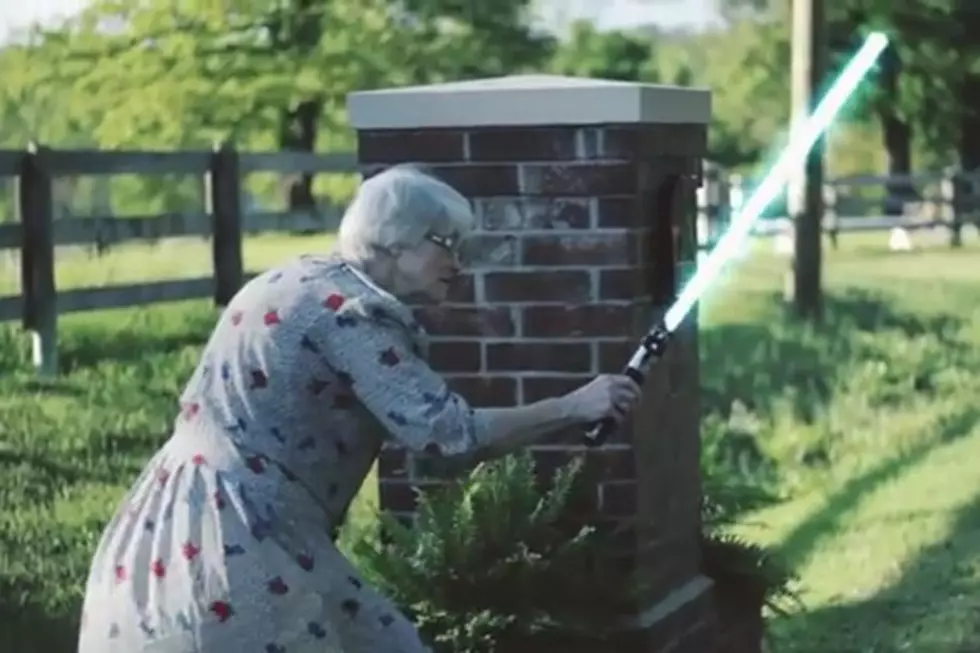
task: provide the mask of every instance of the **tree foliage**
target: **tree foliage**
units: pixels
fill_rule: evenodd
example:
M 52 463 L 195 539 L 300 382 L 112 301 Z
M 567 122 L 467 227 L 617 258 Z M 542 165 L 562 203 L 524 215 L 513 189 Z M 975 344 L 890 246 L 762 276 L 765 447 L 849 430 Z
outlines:
M 714 113 L 710 142 L 710 157 L 730 167 L 757 166 L 781 143 L 789 113 L 789 0 L 719 0 L 729 25 L 699 33 L 678 33 L 657 29 L 601 31 L 584 21 L 571 24 L 560 39 L 533 26 L 534 0 L 503 0 L 491 3 L 465 0 L 218 0 L 96 0 L 73 21 L 36 32 L 32 38 L 0 49 L 5 84 L 0 85 L 0 146 L 18 148 L 32 138 L 57 147 L 208 148 L 217 140 L 232 139 L 242 148 L 350 151 L 355 143 L 346 121 L 345 97 L 351 90 L 528 72 L 541 72 L 706 87 L 712 89 Z M 843 0 L 827 4 L 831 67 L 840 66 L 868 29 L 888 29 L 895 45 L 888 61 L 838 132 L 868 134 L 888 125 L 902 127 L 923 166 L 949 161 L 951 152 L 965 152 L 977 105 L 977 49 L 969 35 L 977 31 L 978 11 L 962 0 Z M 833 160 L 874 161 L 882 146 L 861 138 L 835 138 Z M 314 202 L 310 178 L 271 183 L 264 190 L 300 207 Z M 163 185 L 145 180 L 132 196 L 157 197 Z
M 551 60 L 551 69 L 558 74 L 615 80 L 656 82 L 660 80 L 656 55 L 656 43 L 640 35 L 618 30 L 603 32 L 587 21 L 577 21 L 571 25 L 566 39 L 556 50 Z

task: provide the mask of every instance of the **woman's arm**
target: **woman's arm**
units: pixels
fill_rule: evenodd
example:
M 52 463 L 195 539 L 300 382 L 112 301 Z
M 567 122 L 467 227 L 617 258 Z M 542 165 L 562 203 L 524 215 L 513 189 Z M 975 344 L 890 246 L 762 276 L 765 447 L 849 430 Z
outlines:
M 475 409 L 475 417 L 484 423 L 487 430 L 491 435 L 486 445 L 476 452 L 476 457 L 480 459 L 490 459 L 510 454 L 536 442 L 543 436 L 581 423 L 582 419 L 570 395 L 545 399 L 531 404 L 513 407 Z
M 532 443 L 543 435 L 577 424 L 583 424 L 609 416 L 619 419 L 637 397 L 640 389 L 624 375 L 602 375 L 569 394 L 518 407 L 473 409 L 464 398 L 450 390 L 444 379 L 413 351 L 403 329 L 394 321 L 385 319 L 384 311 L 350 302 L 338 311 L 327 311 L 312 325 L 308 335 L 316 342 L 326 364 L 345 378 L 363 405 L 380 421 L 395 440 L 412 451 L 468 461 L 505 455 Z
M 476 458 L 481 460 L 507 455 L 534 443 L 543 436 L 572 426 L 583 425 L 609 417 L 620 422 L 639 396 L 641 388 L 625 375 L 601 375 L 566 395 L 512 408 L 488 408 L 475 410 L 476 417 L 483 422 L 487 431 L 492 434 L 487 443 L 476 452 Z

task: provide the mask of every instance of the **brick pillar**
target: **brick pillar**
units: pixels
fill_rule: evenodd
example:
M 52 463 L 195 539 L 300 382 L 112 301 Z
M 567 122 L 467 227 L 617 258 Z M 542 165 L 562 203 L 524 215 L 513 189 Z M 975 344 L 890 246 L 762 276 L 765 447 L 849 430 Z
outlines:
M 472 200 L 482 227 L 469 244 L 473 259 L 470 275 L 448 305 L 424 311 L 432 335 L 431 362 L 476 406 L 509 406 L 567 392 L 601 372 L 619 372 L 656 313 L 666 309 L 696 256 L 696 197 L 710 116 L 710 94 L 703 90 L 544 76 L 518 77 L 356 93 L 349 97 L 350 119 L 358 134 L 359 161 L 366 175 L 404 161 L 422 164 Z M 600 472 L 593 503 L 604 518 L 636 518 L 656 546 L 636 561 L 640 573 L 655 580 L 655 590 L 637 616 L 650 635 L 628 648 L 639 651 L 703 652 L 709 583 L 697 573 L 700 497 L 697 317 L 684 324 L 665 360 L 653 372 L 631 424 L 607 445 L 589 454 Z M 381 508 L 411 513 L 414 486 L 434 481 L 402 451 L 387 449 L 380 463 Z M 579 432 L 554 438 L 534 451 L 543 466 L 561 463 L 582 446 Z

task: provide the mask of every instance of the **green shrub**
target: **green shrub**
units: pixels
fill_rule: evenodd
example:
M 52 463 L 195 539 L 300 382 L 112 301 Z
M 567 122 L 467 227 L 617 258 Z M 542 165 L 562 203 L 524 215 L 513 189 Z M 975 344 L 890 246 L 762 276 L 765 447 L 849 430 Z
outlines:
M 626 612 L 640 588 L 615 571 L 617 533 L 601 530 L 592 525 L 570 526 L 569 511 L 581 479 L 581 459 L 561 469 L 542 492 L 531 455 L 522 454 L 479 465 L 469 476 L 435 492 L 421 493 L 415 526 L 409 528 L 387 513 L 380 516 L 382 536 L 369 534 L 351 545 L 351 553 L 369 578 L 417 621 L 421 631 L 440 652 L 481 653 L 510 649 L 502 643 L 531 646 L 566 638 L 602 640 L 609 625 Z
M 379 517 L 385 537 L 369 533 L 350 545 L 351 553 L 368 578 L 411 616 L 438 652 L 473 653 L 519 650 L 593 650 L 613 640 L 617 624 L 630 613 L 644 586 L 616 569 L 625 552 L 617 532 L 604 529 L 569 518 L 577 488 L 589 486 L 580 458 L 558 471 L 552 483 L 542 490 L 531 455 L 523 454 L 483 464 L 463 479 L 435 492 L 421 492 L 416 523 L 410 528 L 386 513 Z M 746 574 L 764 585 L 768 596 L 779 596 L 789 576 L 780 575 L 764 549 L 708 533 L 705 538 L 708 567 L 711 574 L 730 573 L 726 580 Z M 718 502 L 705 502 L 711 529 L 724 522 L 732 496 Z

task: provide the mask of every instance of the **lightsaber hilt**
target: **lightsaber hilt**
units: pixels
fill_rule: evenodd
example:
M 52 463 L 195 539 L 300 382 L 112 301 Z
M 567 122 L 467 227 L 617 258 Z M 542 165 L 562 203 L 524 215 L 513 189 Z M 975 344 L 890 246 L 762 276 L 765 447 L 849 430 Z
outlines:
M 659 322 L 644 336 L 635 352 L 625 367 L 622 373 L 642 387 L 645 382 L 649 368 L 663 357 L 670 339 L 671 333 L 663 322 Z M 618 427 L 616 420 L 610 417 L 592 425 L 584 437 L 585 445 L 591 447 L 598 447 L 605 443 Z

